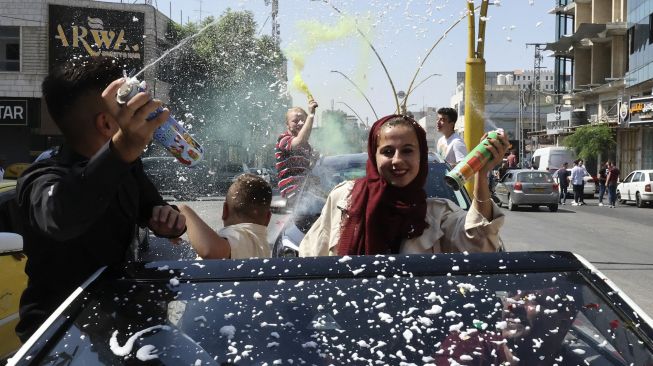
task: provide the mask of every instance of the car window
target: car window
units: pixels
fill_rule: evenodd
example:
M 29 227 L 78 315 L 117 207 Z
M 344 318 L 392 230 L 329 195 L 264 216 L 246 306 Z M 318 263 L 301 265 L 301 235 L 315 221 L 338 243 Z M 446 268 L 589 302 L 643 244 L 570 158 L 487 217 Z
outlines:
M 454 275 L 444 276 L 420 276 L 409 273 L 403 276 L 375 277 L 364 280 L 347 277 L 286 279 L 270 281 L 175 282 L 172 286 L 168 281 L 115 281 L 88 297 L 85 304 L 70 322 L 71 328 L 48 352 L 47 358 L 53 365 L 60 361 L 70 365 L 119 364 L 129 360 L 154 360 L 159 364 L 277 364 L 274 360 L 284 360 L 283 364 L 347 364 L 352 360 L 366 358 L 364 364 L 449 364 L 448 359 L 467 360 L 480 357 L 493 364 L 503 364 L 509 356 L 519 359 L 521 365 L 554 364 L 556 359 L 567 365 L 582 365 L 589 358 L 593 364 L 628 365 L 653 358 L 645 343 L 638 342 L 632 326 L 619 322 L 619 316 L 576 271 L 552 274 L 532 273 L 525 275 L 485 274 L 481 276 Z
M 653 181 L 653 172 L 649 172 L 648 175 L 648 181 Z
M 526 172 L 520 173 L 518 177 L 518 181 L 525 183 L 553 183 L 553 179 L 551 174 L 548 174 L 544 172 L 531 171 L 533 172 Z
M 513 177 L 513 173 L 506 173 L 501 180 L 501 182 L 509 182 L 511 181 Z
M 630 173 L 624 180 L 623 182 L 625 183 L 629 183 L 631 180 L 634 174 L 635 173 Z
M 640 172 L 636 172 L 632 180 L 632 182 L 638 182 L 643 181 L 643 174 Z

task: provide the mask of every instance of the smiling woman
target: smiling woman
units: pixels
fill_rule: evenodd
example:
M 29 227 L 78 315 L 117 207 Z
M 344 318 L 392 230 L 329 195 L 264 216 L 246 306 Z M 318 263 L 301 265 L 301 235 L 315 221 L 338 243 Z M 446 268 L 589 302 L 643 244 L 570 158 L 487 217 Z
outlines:
M 368 142 L 368 159 L 366 165 L 366 176 L 357 180 L 344 182 L 335 187 L 329 195 L 320 216 L 303 239 L 299 247 L 301 256 L 381 254 L 396 253 L 419 253 L 496 251 L 500 246 L 499 229 L 503 222 L 503 214 L 488 200 L 475 202 L 467 213 L 446 198 L 427 198 L 424 187 L 428 173 L 428 156 L 425 130 L 411 118 L 398 115 L 391 115 L 382 118 L 371 127 Z M 493 152 L 499 159 L 503 154 L 493 146 Z M 481 205 L 490 205 L 484 211 Z M 487 218 L 483 211 L 491 212 Z

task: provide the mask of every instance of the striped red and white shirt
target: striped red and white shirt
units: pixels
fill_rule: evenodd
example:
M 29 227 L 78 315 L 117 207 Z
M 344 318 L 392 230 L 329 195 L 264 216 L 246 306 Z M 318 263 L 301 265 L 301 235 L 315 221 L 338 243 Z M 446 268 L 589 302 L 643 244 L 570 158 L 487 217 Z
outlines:
M 288 130 L 279 136 L 275 149 L 276 168 L 278 177 L 278 186 L 281 196 L 285 198 L 289 198 L 295 195 L 299 190 L 307 174 L 310 167 L 310 158 L 312 150 L 311 146 L 307 144 L 301 147 L 292 148 L 292 141 L 294 137 Z

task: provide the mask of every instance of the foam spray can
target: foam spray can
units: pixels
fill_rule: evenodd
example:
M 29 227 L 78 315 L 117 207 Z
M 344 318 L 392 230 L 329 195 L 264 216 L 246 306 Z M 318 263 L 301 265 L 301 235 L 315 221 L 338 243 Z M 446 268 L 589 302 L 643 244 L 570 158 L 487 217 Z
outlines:
M 187 166 L 193 166 L 203 159 L 204 152 L 203 147 L 193 138 L 183 126 L 170 115 L 168 119 L 154 131 L 154 139 L 173 155 L 178 161 Z M 123 85 L 119 88 L 116 98 L 119 104 L 125 104 L 138 93 L 147 91 L 147 86 L 145 81 L 140 81 L 137 79 L 128 77 Z M 160 107 L 147 117 L 147 120 L 151 120 L 164 111 Z
M 500 134 L 504 134 L 502 129 L 497 130 L 488 132 L 487 137 L 480 142 L 469 154 L 450 171 L 444 177 L 445 182 L 454 190 L 460 190 L 463 185 L 473 177 L 475 173 L 476 173 L 492 159 L 492 155 L 485 145 L 488 139 L 498 139 Z

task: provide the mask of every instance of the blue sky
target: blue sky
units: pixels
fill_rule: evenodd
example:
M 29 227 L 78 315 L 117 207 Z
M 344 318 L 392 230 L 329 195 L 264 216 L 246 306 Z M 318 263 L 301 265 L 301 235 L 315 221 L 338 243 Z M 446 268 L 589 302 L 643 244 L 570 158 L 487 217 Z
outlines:
M 406 90 L 418 64 L 432 45 L 461 15 L 467 3 L 463 0 L 382 1 L 342 0 L 330 0 L 337 8 L 363 22 L 367 20 L 374 26 L 369 38 L 381 55 L 398 90 Z M 329 72 L 336 69 L 350 76 L 365 92 L 380 116 L 394 112 L 394 101 L 388 81 L 379 63 L 356 35 L 332 42 L 321 44 L 307 57 L 302 76 L 322 108 L 330 108 L 332 100 L 336 108 L 349 111 L 341 102 L 347 103 L 364 118 L 374 121 L 374 115 L 362 96 L 341 75 Z M 526 43 L 542 43 L 554 41 L 555 16 L 547 13 L 555 5 L 553 0 L 501 0 L 500 6 L 489 6 L 486 35 L 485 58 L 488 71 L 505 71 L 517 69 L 533 69 L 533 47 L 526 48 Z M 448 106 L 456 85 L 456 72 L 464 71 L 467 52 L 467 20 L 465 19 L 449 33 L 428 59 L 417 81 L 434 73 L 443 74 L 431 78 L 419 87 L 409 100 L 410 109 L 418 110 L 425 106 Z M 264 25 L 270 12 L 270 6 L 265 7 L 264 0 L 154 0 L 153 4 L 166 14 L 172 9 L 172 19 L 178 22 L 183 11 L 183 21 L 199 21 L 201 4 L 202 17 L 220 15 L 228 8 L 236 10 L 251 10 L 254 14 L 262 33 L 271 34 L 270 20 Z M 330 6 L 321 1 L 299 0 L 280 0 L 279 19 L 283 49 L 302 43 L 302 35 L 297 24 L 303 20 L 317 21 L 322 24 L 335 25 L 341 18 Z M 306 106 L 306 98 L 291 87 L 295 105 Z M 553 59 L 545 56 L 544 67 L 553 68 Z M 289 64 L 289 77 L 293 77 L 293 69 Z

